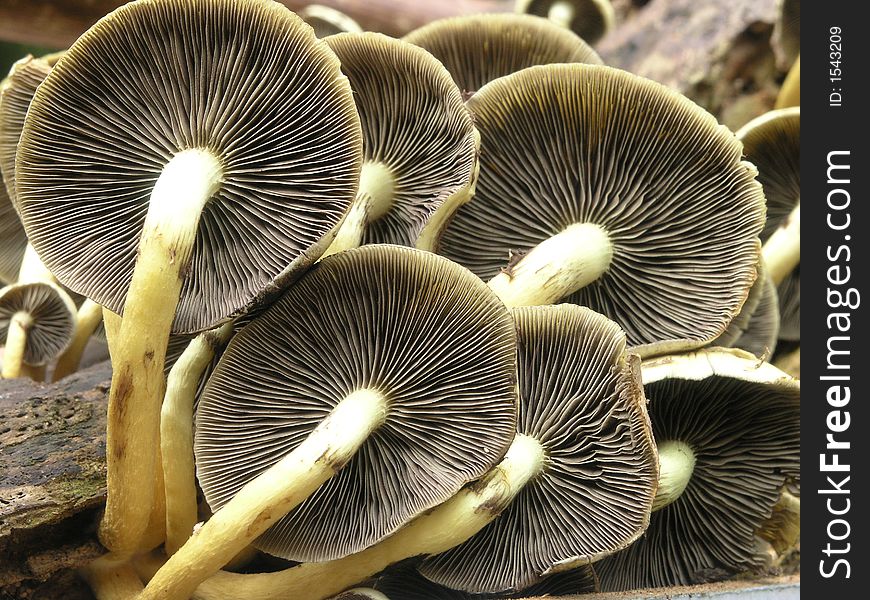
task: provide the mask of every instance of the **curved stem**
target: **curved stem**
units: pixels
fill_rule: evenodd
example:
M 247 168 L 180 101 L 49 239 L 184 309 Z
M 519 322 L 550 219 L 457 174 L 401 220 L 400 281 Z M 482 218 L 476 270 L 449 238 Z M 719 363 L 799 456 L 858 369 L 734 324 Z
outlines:
M 798 203 L 789 215 L 776 231 L 767 239 L 762 248 L 762 256 L 773 283 L 778 286 L 785 278 L 800 262 L 800 203 Z
M 193 596 L 201 600 L 229 600 L 239 598 L 250 600 L 278 600 L 284 598 L 299 600 L 318 600 L 332 596 L 395 563 L 414 556 L 438 554 L 464 542 L 496 518 L 511 502 L 527 483 L 540 473 L 545 464 L 545 454 L 539 442 L 533 438 L 518 434 L 502 461 L 475 484 L 464 488 L 452 498 L 424 515 L 420 516 L 388 538 L 359 553 L 328 562 L 304 564 L 278 572 L 245 575 L 222 571 L 202 583 Z
M 17 283 L 24 283 L 45 282 L 56 283 L 57 280 L 40 259 L 32 245 L 28 242 L 23 256 Z
M 382 163 L 371 161 L 367 161 L 362 164 L 358 192 L 354 202 L 337 232 L 334 240 L 320 258 L 342 251 L 360 246 L 367 225 L 384 216 L 392 208 L 395 194 L 395 178 L 392 172 Z
M 106 510 L 99 530 L 101 542 L 115 554 L 128 556 L 137 550 L 151 515 L 157 466 L 155 449 L 158 445 L 160 406 L 163 394 L 163 367 L 168 339 L 203 208 L 220 187 L 221 165 L 211 153 L 196 148 L 177 153 L 165 167 L 154 187 L 139 244 L 139 254 L 128 291 L 117 341 L 112 347 L 113 373 L 107 418 L 107 493 Z
M 26 349 L 28 334 L 33 325 L 33 318 L 28 312 L 18 311 L 12 317 L 9 323 L 5 345 L 2 370 L 2 379 L 15 378 L 22 376 L 22 367 L 24 363 L 24 356 Z
M 588 223 L 574 223 L 559 233 L 543 241 L 531 250 L 517 262 L 489 281 L 489 286 L 508 307 L 551 304 L 597 280 L 609 268 L 613 254 L 613 247 L 608 235 L 601 227 Z
M 651 511 L 657 511 L 678 499 L 685 489 L 691 479 L 695 464 L 695 455 L 691 448 L 683 442 L 670 440 L 658 444 L 659 466 L 659 482 Z
M 85 348 L 92 335 L 102 320 L 102 307 L 92 300 L 86 298 L 77 311 L 76 326 L 72 341 L 65 351 L 58 358 L 51 381 L 55 382 L 77 371 Z
M 171 556 L 186 542 L 198 520 L 193 445 L 193 409 L 199 382 L 218 349 L 228 341 L 234 329 L 231 322 L 220 327 L 201 334 L 191 341 L 170 371 L 160 417 L 160 445 L 163 458 L 162 466 L 165 489 L 166 521 L 166 553 Z
M 202 581 L 220 569 L 240 551 L 291 510 L 302 502 L 346 464 L 373 431 L 383 423 L 386 416 L 387 404 L 382 394 L 373 390 L 363 389 L 352 393 L 342 400 L 329 415 L 299 446 L 270 468 L 249 482 L 181 547 L 151 579 L 140 600 L 159 598 L 175 599 L 188 598 Z M 235 597 L 248 597 L 238 593 Z
M 785 108 L 800 105 L 800 56 L 798 55 L 797 59 L 790 69 L 783 83 L 776 100 L 775 109 Z

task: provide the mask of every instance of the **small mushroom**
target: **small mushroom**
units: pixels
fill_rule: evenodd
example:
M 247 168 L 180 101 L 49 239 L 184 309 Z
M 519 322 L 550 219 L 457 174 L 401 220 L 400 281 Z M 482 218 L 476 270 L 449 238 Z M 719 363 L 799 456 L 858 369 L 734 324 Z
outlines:
M 764 197 L 753 166 L 741 160 L 741 146 L 733 134 L 697 105 L 662 85 L 606 66 L 571 64 L 532 67 L 489 83 L 468 102 L 481 135 L 480 173 L 473 200 L 459 208 L 439 239 L 438 251 L 484 278 L 509 306 L 563 302 L 587 306 L 615 320 L 626 332 L 630 343 L 642 355 L 702 346 L 720 334 L 741 307 L 754 280 L 759 248 L 758 235 L 764 222 Z
M 595 564 L 604 591 L 693 584 L 709 573 L 731 574 L 765 566 L 768 556 L 761 536 L 786 484 L 800 482 L 800 383 L 766 362 L 761 364 L 756 357 L 735 349 L 710 349 L 684 355 L 663 357 L 643 363 L 642 370 L 653 430 L 658 446 L 661 473 L 655 506 L 646 534 L 626 550 Z
M 67 294 L 55 284 L 48 281 L 38 281 L 12 284 L 0 289 L 0 339 L 5 340 L 2 374 L 3 378 L 20 377 L 24 364 L 39 367 L 44 366 L 64 350 L 70 341 L 75 323 L 75 306 Z
M 321 38 L 340 33 L 362 33 L 362 28 L 354 19 L 342 12 L 334 8 L 317 4 L 311 4 L 300 9 L 297 13 L 305 22 L 312 26 L 317 37 Z
M 771 278 L 778 287 L 781 320 L 780 329 L 780 339 L 796 342 L 800 337 L 800 107 L 792 107 L 768 112 L 749 122 L 737 132 L 737 137 L 742 141 L 746 158 L 758 167 L 758 179 L 762 184 L 767 203 L 767 220 L 761 233 L 762 255 Z
M 100 534 L 103 544 L 120 556 L 135 552 L 145 530 L 152 503 L 164 355 L 170 331 L 190 333 L 214 327 L 288 284 L 320 255 L 356 192 L 361 156 L 360 130 L 350 88 L 335 55 L 315 38 L 310 27 L 279 3 L 263 0 L 158 0 L 130 3 L 105 16 L 71 46 L 37 90 L 27 115 L 16 159 L 17 204 L 30 241 L 61 282 L 124 317 L 113 356 L 113 381 L 110 393 L 107 443 L 108 499 Z
M 548 18 L 552 22 L 574 32 L 590 44 L 594 44 L 602 38 L 613 28 L 615 21 L 615 13 L 609 0 L 516 0 L 516 11 Z
M 416 46 L 378 33 L 337 34 L 325 40 L 341 61 L 342 71 L 349 79 L 362 125 L 364 159 L 357 196 L 326 255 L 367 243 L 389 243 L 412 246 L 430 220 L 444 222 L 459 204 L 467 200 L 476 176 L 477 135 L 459 92 L 445 68 L 431 54 Z
M 527 15 L 497 14 L 454 17 L 437 20 L 407 34 L 403 39 L 408 42 L 423 47 L 443 63 L 467 99 L 488 82 L 531 66 L 555 63 L 580 63 L 601 64 L 602 60 L 588 44 L 574 34 L 544 19 Z
M 249 541 L 271 554 L 294 560 L 326 560 L 359 551 L 399 529 L 413 517 L 452 497 L 464 484 L 480 477 L 504 455 L 515 427 L 515 334 L 510 314 L 483 282 L 458 265 L 433 254 L 399 246 L 370 245 L 326 257 L 265 312 L 235 335 L 207 384 L 197 409 L 195 448 L 198 479 L 214 514 L 150 581 L 142 600 L 167 592 L 187 594 Z

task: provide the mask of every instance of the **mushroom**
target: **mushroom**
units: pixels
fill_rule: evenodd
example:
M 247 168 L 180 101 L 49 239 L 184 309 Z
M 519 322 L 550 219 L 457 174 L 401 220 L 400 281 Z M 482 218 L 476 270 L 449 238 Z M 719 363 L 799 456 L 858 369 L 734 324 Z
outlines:
M 75 306 L 67 294 L 55 284 L 49 281 L 23 281 L 0 289 L 0 339 L 5 340 L 2 374 L 2 378 L 12 378 L 27 375 L 41 381 L 41 370 L 33 371 L 31 367 L 42 367 L 55 358 L 69 344 L 75 324 Z
M 781 320 L 780 339 L 795 341 L 800 338 L 800 107 L 792 107 L 768 112 L 749 122 L 737 132 L 737 137 L 743 142 L 746 159 L 758 166 L 758 178 L 762 185 L 767 202 L 767 219 L 760 238 L 763 244 L 762 254 L 772 280 L 778 287 Z
M 444 221 L 468 196 L 476 176 L 477 135 L 459 92 L 445 68 L 430 54 L 417 46 L 377 33 L 331 35 L 325 41 L 341 60 L 341 68 L 350 81 L 362 125 L 364 158 L 357 197 L 326 255 L 367 243 L 390 243 L 412 246 L 429 220 Z
M 777 290 L 764 266 L 764 262 L 760 261 L 757 266 L 758 276 L 751 288 L 741 311 L 731 322 L 724 332 L 712 342 L 710 346 L 736 347 L 749 352 L 766 360 L 773 355 L 780 329 L 780 319 Z
M 29 55 L 14 64 L 7 79 L 0 87 L 0 170 L 13 207 L 17 195 L 15 185 L 15 158 L 27 111 L 37 88 L 47 76 L 63 52 L 59 52 L 38 58 Z M 66 332 L 69 339 L 57 348 L 66 348 L 58 355 L 53 355 L 49 360 L 57 356 L 57 362 L 51 380 L 56 381 L 76 370 L 88 340 L 98 327 L 102 317 L 102 307 L 91 300 L 85 298 L 77 310 L 74 327 Z M 27 244 L 26 235 L 17 214 L 10 213 L 8 217 L 0 217 L 1 221 L 14 220 L 14 230 L 9 230 L 7 243 L 12 243 L 23 250 Z M 65 305 L 66 299 L 62 298 L 57 301 Z M 13 227 L 13 223 L 5 223 L 9 227 Z M 0 197 L 5 193 L 0 188 Z M 54 282 L 53 275 L 49 281 Z
M 542 457 L 541 469 L 498 518 L 465 543 L 424 561 L 419 569 L 424 576 L 442 585 L 475 593 L 511 591 L 526 588 L 546 574 L 579 566 L 624 548 L 641 534 L 647 525 L 657 477 L 653 445 L 636 367 L 625 353 L 625 335 L 615 323 L 585 308 L 565 304 L 554 307 L 532 307 L 513 310 L 518 332 L 518 368 L 520 392 L 517 433 L 535 440 L 540 445 Z
M 391 600 L 387 596 L 376 590 L 371 588 L 354 588 L 338 595 L 330 600 Z
M 587 309 L 571 305 L 519 308 L 513 311 L 517 327 L 518 371 L 521 398 L 517 433 L 502 462 L 480 480 L 379 543 L 351 556 L 327 562 L 307 563 L 278 572 L 246 575 L 220 572 L 198 587 L 195 594 L 202 600 L 288 598 L 314 600 L 341 591 L 408 557 L 448 552 L 432 559 L 423 569 L 427 577 L 474 590 L 527 586 L 545 574 L 580 566 L 601 555 L 623 547 L 642 533 L 648 519 L 657 474 L 655 457 L 635 356 L 626 354 L 626 337 L 613 322 Z
M 443 63 L 467 99 L 488 82 L 531 66 L 555 63 L 582 63 L 601 64 L 602 60 L 588 44 L 571 32 L 555 25 L 545 19 L 528 15 L 498 14 L 486 14 L 473 16 L 453 17 L 434 21 L 407 34 L 403 39 L 408 42 L 423 47 Z
M 759 536 L 787 484 L 799 482 L 800 452 L 800 383 L 767 363 L 760 363 L 756 357 L 735 349 L 710 349 L 684 355 L 662 357 L 643 364 L 642 371 L 652 425 L 659 451 L 661 475 L 653 514 L 646 534 L 627 549 L 596 564 L 603 591 L 692 584 L 713 573 L 731 574 L 763 566 L 769 557 Z
M 11 283 L 15 281 L 23 259 L 25 249 L 27 245 L 27 238 L 17 213 L 4 185 L 0 181 L 0 284 Z
M 214 515 L 175 553 L 149 583 L 143 598 L 184 596 L 249 542 L 266 552 L 292 560 L 326 560 L 359 551 L 397 530 L 410 519 L 453 496 L 464 484 L 480 477 L 503 456 L 515 429 L 516 377 L 515 331 L 509 313 L 482 281 L 462 267 L 434 254 L 400 246 L 369 245 L 339 253 L 324 259 L 267 310 L 234 336 L 206 386 L 197 408 L 195 447 L 198 479 Z
M 574 32 L 590 44 L 594 44 L 602 38 L 613 28 L 615 21 L 615 13 L 609 0 L 516 0 L 516 11 L 549 18 L 551 22 Z
M 556 573 L 527 588 L 511 594 L 473 594 L 448 588 L 429 581 L 413 568 L 406 568 L 389 570 L 377 578 L 373 585 L 374 589 L 384 594 L 392 600 L 494 600 L 498 598 L 526 598 L 542 596 L 564 596 L 590 593 L 598 590 L 597 578 L 591 566 L 583 566 L 572 570 Z
M 789 69 L 798 59 L 800 52 L 800 0 L 778 0 L 777 20 L 775 21 L 771 41 L 778 66 L 783 70 Z
M 362 29 L 356 21 L 344 13 L 334 8 L 317 4 L 310 4 L 299 10 L 297 14 L 307 23 L 313 27 L 315 34 L 318 38 L 323 38 L 331 35 L 345 32 L 354 33 L 362 33 Z
M 459 208 L 439 239 L 438 251 L 484 278 L 508 305 L 544 304 L 561 301 L 587 306 L 615 320 L 626 331 L 630 344 L 642 355 L 702 346 L 720 334 L 743 304 L 755 275 L 760 231 L 764 221 L 764 197 L 753 166 L 741 160 L 741 146 L 732 133 L 694 103 L 660 84 L 605 66 L 574 64 L 537 66 L 491 82 L 468 101 L 481 135 L 480 173 L 473 200 Z
M 361 156 L 360 129 L 349 86 L 333 53 L 315 38 L 311 29 L 282 5 L 266 0 L 158 0 L 132 2 L 107 15 L 75 41 L 37 90 L 26 118 L 16 160 L 18 207 L 29 238 L 50 269 L 68 286 L 124 317 L 113 357 L 107 436 L 108 498 L 99 538 L 118 557 L 134 553 L 146 527 L 152 503 L 164 356 L 169 331 L 193 332 L 211 328 L 282 288 L 319 257 L 356 192 Z

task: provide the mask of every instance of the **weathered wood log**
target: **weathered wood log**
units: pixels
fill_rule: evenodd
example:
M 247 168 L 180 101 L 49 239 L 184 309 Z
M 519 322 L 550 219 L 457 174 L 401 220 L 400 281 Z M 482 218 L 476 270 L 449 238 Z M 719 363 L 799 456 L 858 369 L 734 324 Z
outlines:
M 106 403 L 111 371 L 108 363 L 101 363 L 52 385 L 38 384 L 26 379 L 4 380 L 0 383 L 0 505 L 0 597 L 37 597 L 36 592 L 45 582 L 60 579 L 63 586 L 74 586 L 64 573 L 87 562 L 105 552 L 96 539 L 96 525 L 105 497 L 105 449 Z
M 777 70 L 770 40 L 776 18 L 776 0 L 733 0 L 727 3 L 716 0 L 650 0 L 601 41 L 597 48 L 607 64 L 624 69 L 667 85 L 686 95 L 715 115 L 730 128 L 737 129 L 752 118 L 772 108 L 784 74 Z
M 125 3 L 124 0 L 0 0 L 0 39 L 15 42 L 39 45 L 58 49 L 67 47 L 83 32 L 105 14 Z M 399 36 L 434 19 L 456 15 L 513 10 L 513 0 L 453 0 L 449 2 L 420 2 L 416 0 L 278 0 L 295 11 L 309 4 L 317 3 L 333 7 L 351 16 L 365 29 Z

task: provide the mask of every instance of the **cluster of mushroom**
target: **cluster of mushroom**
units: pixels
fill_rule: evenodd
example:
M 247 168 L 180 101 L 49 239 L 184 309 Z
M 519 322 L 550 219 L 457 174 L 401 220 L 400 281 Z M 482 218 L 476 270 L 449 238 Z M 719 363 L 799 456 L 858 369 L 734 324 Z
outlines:
M 343 33 L 319 40 L 301 19 L 273 0 L 137 0 L 107 15 L 46 69 L 31 90 L 4 175 L 17 218 L 47 274 L 102 308 L 113 367 L 107 434 L 108 490 L 99 536 L 109 553 L 81 570 L 99 598 L 326 598 L 367 580 L 376 590 L 350 597 L 409 598 L 423 578 L 440 587 L 424 597 L 508 596 L 534 585 L 539 594 L 689 583 L 703 571 L 739 572 L 763 565 L 793 540 L 798 487 L 799 387 L 796 381 L 744 351 L 711 348 L 753 296 L 765 217 L 765 197 L 738 139 L 700 107 L 660 85 L 605 65 L 578 36 L 538 16 L 492 15 L 435 22 L 399 40 L 375 33 Z M 232 572 L 258 552 L 292 561 L 271 572 Z M 402 569 L 370 579 L 402 560 Z M 172 344 L 187 346 L 168 362 Z

